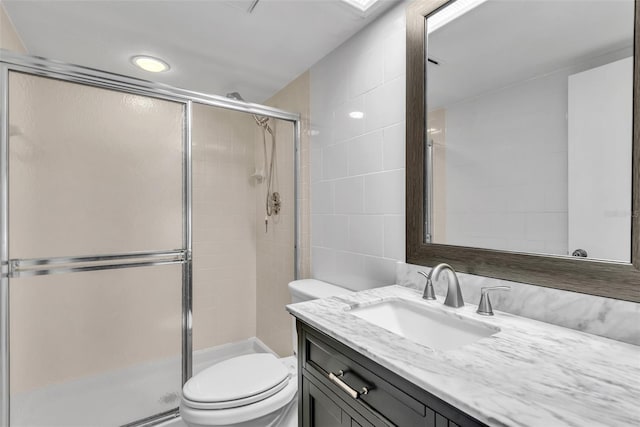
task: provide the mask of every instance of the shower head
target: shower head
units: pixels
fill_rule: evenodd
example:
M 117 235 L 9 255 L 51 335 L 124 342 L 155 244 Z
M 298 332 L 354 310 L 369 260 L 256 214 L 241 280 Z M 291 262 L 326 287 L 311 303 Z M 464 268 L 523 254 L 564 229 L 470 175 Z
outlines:
M 253 114 L 254 119 L 258 125 L 262 127 L 267 131 L 273 135 L 272 129 L 268 126 L 269 117 L 264 116 L 260 116 Z M 243 102 L 247 102 L 240 94 L 239 92 L 231 92 L 226 94 L 227 98 Z
M 226 94 L 226 97 L 232 99 L 244 102 L 246 102 L 242 96 L 237 92 L 231 92 Z

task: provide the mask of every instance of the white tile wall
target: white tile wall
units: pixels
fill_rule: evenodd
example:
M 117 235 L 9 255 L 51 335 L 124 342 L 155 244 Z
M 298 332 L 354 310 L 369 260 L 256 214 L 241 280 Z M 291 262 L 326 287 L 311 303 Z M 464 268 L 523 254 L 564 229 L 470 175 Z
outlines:
M 389 215 L 384 217 L 384 257 L 391 259 L 397 259 L 401 260 L 405 258 L 405 215 Z
M 381 86 L 384 81 L 384 56 L 380 54 L 379 49 L 373 47 L 358 55 L 354 64 L 355 67 L 350 77 L 349 90 L 349 97 L 354 98 Z
M 335 187 L 334 198 L 335 214 L 360 214 L 364 213 L 364 182 L 365 180 L 363 176 L 354 177 L 337 180 L 332 183 Z M 312 212 L 316 212 L 314 210 L 314 201 L 312 198 Z
M 404 260 L 404 189 L 405 17 L 405 3 L 403 2 L 320 61 L 311 70 L 311 150 L 312 276 L 357 290 L 395 283 L 395 260 Z M 357 111 L 363 113 L 364 118 L 354 119 L 348 114 Z
M 330 179 L 341 178 L 347 176 L 348 164 L 347 152 L 349 147 L 347 142 L 343 142 L 337 144 L 331 145 L 323 149 L 322 168 L 322 176 L 326 179 Z
M 376 131 L 359 136 L 348 142 L 348 174 L 353 176 L 370 173 L 379 172 L 383 170 L 383 130 L 376 130 Z
M 400 123 L 383 129 L 383 168 L 387 170 L 400 169 L 404 168 L 405 164 L 405 122 L 403 121 Z
M 348 248 L 351 252 L 375 256 L 382 257 L 384 252 L 384 216 L 380 215 L 363 215 L 355 216 L 349 216 L 349 244 Z
M 322 231 L 316 234 L 323 236 L 323 241 L 325 246 L 341 250 L 348 250 L 350 242 L 349 241 L 349 216 L 345 215 L 323 215 L 318 217 L 322 224 L 322 228 L 318 229 Z
M 405 183 L 404 176 L 404 169 L 398 170 L 366 175 L 364 178 L 364 193 L 365 213 L 388 214 L 404 214 L 405 210 L 404 197 L 404 187 Z
M 405 78 L 403 76 L 380 85 L 364 95 L 364 102 L 366 107 L 365 120 L 365 130 L 369 131 L 393 125 L 399 123 L 404 119 L 405 99 L 404 95 L 405 91 Z M 397 95 L 404 94 L 401 96 Z
M 312 214 L 332 214 L 334 211 L 334 205 L 335 195 L 334 188 L 335 186 L 333 181 L 318 181 L 312 183 Z

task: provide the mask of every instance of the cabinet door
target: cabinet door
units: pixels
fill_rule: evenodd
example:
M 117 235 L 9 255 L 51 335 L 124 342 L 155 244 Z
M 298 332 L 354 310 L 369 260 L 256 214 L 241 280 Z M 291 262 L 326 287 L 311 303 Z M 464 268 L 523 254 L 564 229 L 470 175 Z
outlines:
M 329 398 L 306 379 L 303 379 L 303 427 L 328 427 L 345 426 L 349 425 L 342 422 L 342 410 L 339 405 Z
M 341 399 L 329 392 L 324 392 L 317 386 L 305 377 L 303 381 L 302 399 L 303 403 L 302 409 L 303 417 L 302 427 L 373 427 L 373 425 L 349 407 L 343 403 Z

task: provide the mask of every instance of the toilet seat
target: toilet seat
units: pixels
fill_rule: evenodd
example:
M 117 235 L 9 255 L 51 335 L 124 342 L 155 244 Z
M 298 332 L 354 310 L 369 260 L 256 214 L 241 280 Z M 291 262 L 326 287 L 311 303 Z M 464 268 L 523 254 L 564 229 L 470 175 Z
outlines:
M 290 377 L 288 377 L 274 387 L 264 391 L 264 392 L 238 399 L 214 402 L 203 402 L 186 399 L 183 400 L 186 406 L 195 409 L 212 410 L 229 409 L 248 405 L 267 399 L 285 388 L 288 384 Z
M 205 404 L 211 409 L 221 409 L 239 406 L 267 398 L 283 388 L 290 377 L 288 370 L 272 353 L 258 353 L 239 356 L 218 363 L 202 371 L 190 379 L 183 388 L 183 395 L 186 400 Z
M 263 353 L 236 357 L 217 364 L 199 373 L 189 380 L 184 386 L 180 410 L 183 419 L 201 425 L 223 425 L 247 421 L 273 412 L 286 406 L 296 396 L 297 384 L 295 371 L 288 368 L 272 354 Z

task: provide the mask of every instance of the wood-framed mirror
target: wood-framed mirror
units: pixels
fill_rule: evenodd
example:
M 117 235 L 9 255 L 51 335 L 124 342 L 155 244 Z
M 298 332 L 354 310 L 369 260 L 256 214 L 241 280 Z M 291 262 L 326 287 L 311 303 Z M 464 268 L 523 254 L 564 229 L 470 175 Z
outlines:
M 640 302 L 640 10 L 637 0 L 498 1 L 494 0 L 415 0 L 407 7 L 406 174 L 406 263 L 431 266 L 445 261 L 461 272 L 630 301 Z

